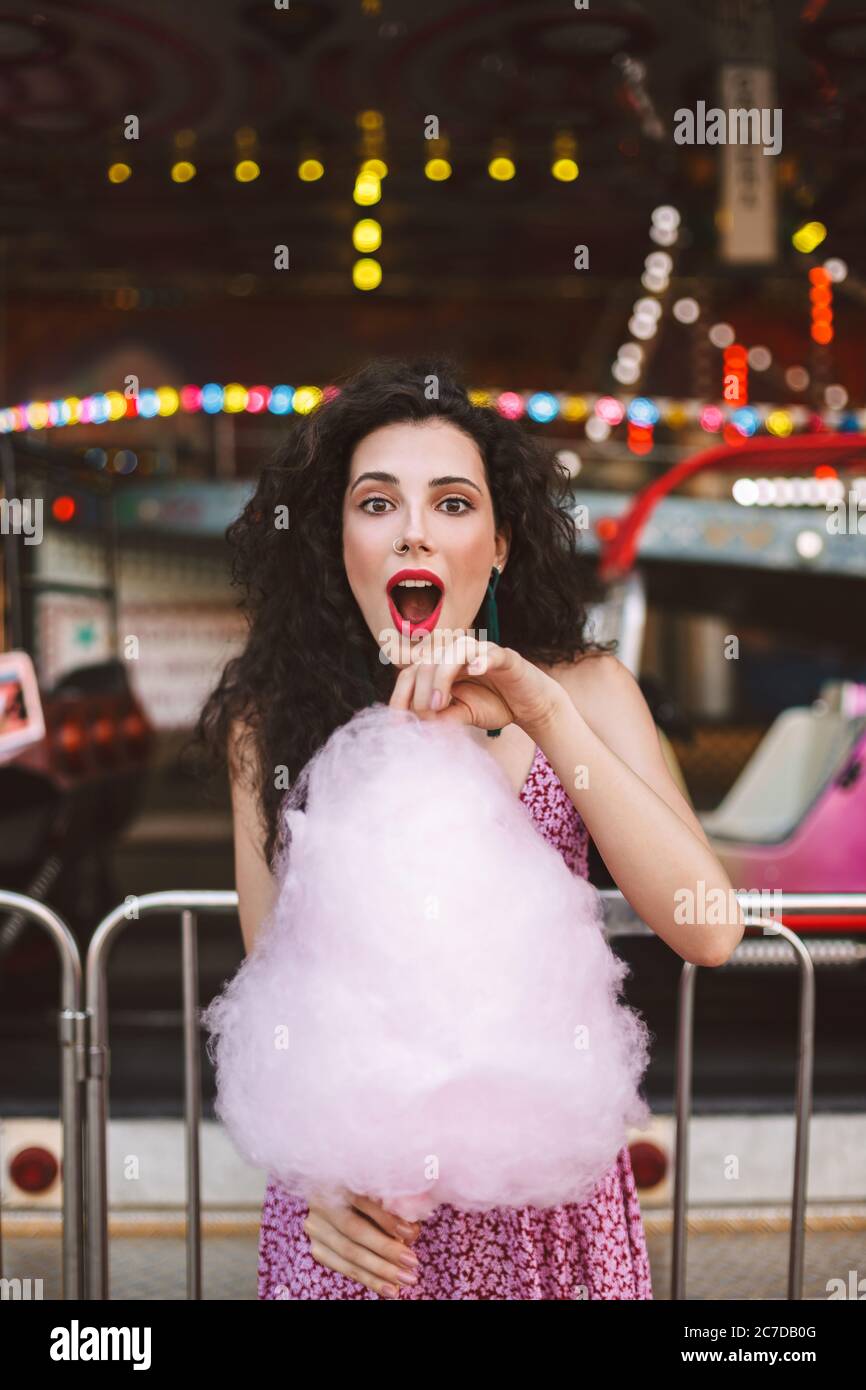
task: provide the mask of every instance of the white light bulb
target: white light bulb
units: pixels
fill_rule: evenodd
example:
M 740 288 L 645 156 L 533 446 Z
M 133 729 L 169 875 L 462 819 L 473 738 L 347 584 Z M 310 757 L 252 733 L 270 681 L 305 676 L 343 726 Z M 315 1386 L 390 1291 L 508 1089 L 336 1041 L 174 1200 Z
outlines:
M 659 272 L 667 276 L 671 273 L 673 266 L 672 258 L 666 253 L 662 252 L 652 252 L 645 259 L 645 267 L 648 271 Z
M 676 301 L 673 307 L 673 313 L 675 318 L 680 322 L 684 324 L 691 324 L 697 321 L 700 316 L 700 307 L 695 299 L 687 297 Z
M 653 225 L 650 229 L 650 237 L 657 245 L 664 246 L 670 246 L 675 244 L 677 240 L 678 234 L 677 230 Z
M 810 380 L 810 375 L 808 371 L 801 366 L 792 366 L 786 370 L 785 375 L 786 384 L 791 390 L 798 391 L 803 391 L 809 386 Z
M 606 421 L 593 414 L 587 421 L 585 431 L 588 438 L 594 442 L 603 442 L 608 439 L 610 432 L 610 427 Z
M 717 323 L 710 328 L 708 336 L 711 343 L 716 347 L 722 349 L 726 348 L 732 345 L 735 340 L 735 333 L 733 328 L 730 324 L 724 323 Z
M 747 360 L 750 368 L 756 371 L 764 371 L 768 369 L 772 363 L 772 355 L 766 347 L 758 345 L 753 347 L 748 351 Z
M 824 262 L 823 267 L 832 282 L 836 283 L 840 283 L 845 280 L 848 274 L 848 267 L 845 261 L 839 258 L 831 258 Z
M 655 227 L 674 230 L 679 227 L 681 220 L 679 212 L 673 206 L 667 205 L 663 205 L 654 209 L 652 213 L 652 222 Z
M 611 369 L 612 374 L 619 383 L 625 385 L 632 385 L 638 380 L 640 373 L 640 366 L 636 363 L 621 359 L 617 359 Z

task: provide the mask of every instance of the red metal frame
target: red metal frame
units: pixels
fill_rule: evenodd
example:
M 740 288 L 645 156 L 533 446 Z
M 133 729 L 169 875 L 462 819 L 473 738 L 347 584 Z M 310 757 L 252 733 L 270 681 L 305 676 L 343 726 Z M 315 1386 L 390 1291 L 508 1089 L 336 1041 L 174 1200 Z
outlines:
M 745 439 L 742 445 L 722 445 L 713 447 L 677 464 L 661 477 L 649 483 L 636 494 L 630 506 L 622 516 L 601 518 L 597 524 L 600 546 L 599 575 L 605 581 L 627 574 L 634 566 L 642 533 L 656 505 L 684 480 L 701 472 L 716 469 L 747 472 L 768 462 L 776 471 L 780 468 L 794 472 L 809 471 L 827 463 L 835 468 L 860 460 L 866 468 L 866 436 L 858 434 L 829 434 L 817 433 L 780 439 L 769 437 Z
M 599 575 L 606 582 L 626 576 L 635 565 L 643 531 L 656 506 L 682 482 L 698 473 L 715 469 L 748 473 L 758 468 L 786 472 L 810 472 L 823 464 L 835 469 L 860 462 L 866 470 L 866 435 L 817 433 L 780 439 L 768 437 L 745 439 L 741 445 L 718 445 L 681 462 L 640 490 L 621 517 L 605 517 L 596 524 L 600 547 Z M 859 932 L 866 929 L 866 916 L 830 913 L 790 914 L 782 920 L 793 930 Z

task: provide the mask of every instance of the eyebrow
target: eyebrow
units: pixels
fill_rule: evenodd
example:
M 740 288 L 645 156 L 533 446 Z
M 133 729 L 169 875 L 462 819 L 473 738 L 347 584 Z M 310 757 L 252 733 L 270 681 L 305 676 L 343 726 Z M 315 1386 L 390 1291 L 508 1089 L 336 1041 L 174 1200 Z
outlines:
M 399 486 L 399 480 L 395 475 L 380 471 L 372 471 L 361 474 L 350 487 L 350 494 L 362 481 L 371 480 Z M 428 487 L 433 488 L 445 485 L 463 484 L 472 488 L 482 496 L 481 489 L 469 479 L 461 476 L 453 475 L 448 475 L 440 477 L 429 479 Z

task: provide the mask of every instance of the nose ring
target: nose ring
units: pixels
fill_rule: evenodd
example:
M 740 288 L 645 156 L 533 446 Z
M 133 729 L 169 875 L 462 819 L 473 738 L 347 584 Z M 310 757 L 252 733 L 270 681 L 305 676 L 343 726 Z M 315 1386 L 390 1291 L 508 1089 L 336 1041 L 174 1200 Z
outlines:
M 405 553 L 402 548 L 402 537 L 393 542 L 393 548 L 396 553 L 401 554 Z

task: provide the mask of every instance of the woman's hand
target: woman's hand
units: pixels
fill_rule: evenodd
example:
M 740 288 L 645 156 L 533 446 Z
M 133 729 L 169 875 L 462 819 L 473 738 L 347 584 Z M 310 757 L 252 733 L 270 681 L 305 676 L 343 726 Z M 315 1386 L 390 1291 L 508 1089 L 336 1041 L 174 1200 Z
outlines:
M 411 710 L 421 717 L 442 719 L 486 729 L 497 729 L 514 722 L 532 736 L 554 718 L 564 695 L 561 685 L 517 652 L 488 641 L 480 641 L 459 629 L 445 637 L 433 631 L 413 649 L 410 664 L 399 672 L 389 703 L 392 708 Z
M 384 1298 L 398 1298 L 400 1285 L 417 1283 L 417 1257 L 407 1248 L 420 1234 L 420 1223 L 409 1223 L 389 1212 L 377 1200 L 347 1191 L 348 1206 L 331 1207 L 315 1202 L 311 1204 L 303 1228 L 310 1240 L 313 1258 L 318 1262 L 355 1280 Z

